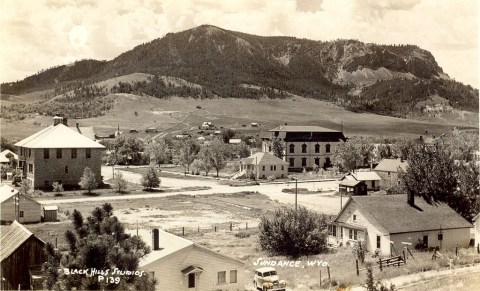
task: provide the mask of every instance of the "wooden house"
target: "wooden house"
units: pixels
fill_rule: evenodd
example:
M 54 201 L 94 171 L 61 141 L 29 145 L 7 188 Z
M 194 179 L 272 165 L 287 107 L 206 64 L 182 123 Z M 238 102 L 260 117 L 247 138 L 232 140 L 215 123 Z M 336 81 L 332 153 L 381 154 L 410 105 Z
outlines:
M 380 189 L 380 184 L 381 178 L 376 172 L 370 171 L 353 171 L 355 172 L 351 172 L 343 177 L 340 181 L 363 181 L 367 185 L 367 189 L 369 190 L 373 190 L 375 191 Z
M 408 162 L 401 159 L 384 159 L 375 167 L 374 172 L 378 174 L 381 178 L 380 183 L 380 187 L 383 189 L 387 189 L 393 187 L 398 186 L 400 182 L 399 179 L 399 171 L 403 171 L 405 172 L 408 165 Z
M 244 276 L 245 270 L 244 262 L 209 249 L 188 240 L 161 230 L 155 229 L 151 231 L 145 230 L 140 230 L 139 235 L 146 241 L 152 241 L 152 252 L 140 260 L 140 268 L 148 272 L 153 272 L 154 276 L 158 282 L 156 286 L 156 290 L 182 291 L 187 290 L 218 290 L 231 291 L 244 290 L 245 286 Z
M 1 244 L 0 254 L 1 276 L 1 290 L 32 290 L 31 282 L 33 281 L 31 277 L 31 270 L 39 268 L 45 261 L 44 247 L 45 243 L 37 237 L 22 225 L 15 221 L 5 229 L 1 234 L 0 240 Z
M 367 185 L 362 181 L 356 181 L 344 180 L 339 183 L 339 192 L 344 195 L 367 195 Z
M 15 220 L 19 221 L 21 223 L 33 223 L 41 221 L 41 204 L 35 200 L 31 198 L 21 194 L 19 194 L 17 190 L 7 185 L 0 186 L 1 218 L 1 222 L 4 223 L 11 222 Z
M 378 251 L 381 256 L 399 255 L 404 247 L 428 249 L 432 248 L 447 249 L 458 247 L 468 247 L 470 240 L 470 232 L 472 225 L 445 203 L 429 204 L 422 198 L 416 197 L 412 194 L 408 195 L 403 194 L 399 195 L 351 196 L 329 227 L 329 243 L 347 246 L 351 246 L 357 241 L 363 241 L 368 252 Z

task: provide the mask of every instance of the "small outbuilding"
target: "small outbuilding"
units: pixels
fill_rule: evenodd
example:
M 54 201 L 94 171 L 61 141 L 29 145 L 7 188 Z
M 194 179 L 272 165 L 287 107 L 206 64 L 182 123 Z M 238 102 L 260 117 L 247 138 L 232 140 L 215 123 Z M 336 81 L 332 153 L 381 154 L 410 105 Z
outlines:
M 367 195 L 367 185 L 362 181 L 356 181 L 344 180 L 340 182 L 339 187 L 339 192 L 346 195 L 356 195 L 354 196 L 361 195 Z
M 1 223 L 7 223 L 16 220 L 22 223 L 33 223 L 41 221 L 41 204 L 35 200 L 31 198 L 21 194 L 15 189 L 7 185 L 0 186 L 1 218 Z
M 367 189 L 370 190 L 379 190 L 380 188 L 380 184 L 381 178 L 376 172 L 370 171 L 353 171 L 355 172 L 351 172 L 343 177 L 341 181 L 347 180 L 348 181 L 362 181 L 367 185 Z
M 44 223 L 45 222 L 53 222 L 57 221 L 58 206 L 50 205 L 45 205 L 47 206 L 43 206 L 43 212 L 42 214 Z

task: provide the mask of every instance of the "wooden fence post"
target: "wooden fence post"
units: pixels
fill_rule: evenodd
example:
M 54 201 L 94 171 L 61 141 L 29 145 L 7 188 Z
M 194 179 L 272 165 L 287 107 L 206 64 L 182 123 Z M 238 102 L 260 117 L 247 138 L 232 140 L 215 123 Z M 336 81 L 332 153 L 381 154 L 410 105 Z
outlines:
M 234 224 L 230 223 L 230 231 L 232 231 L 233 225 Z
M 355 260 L 356 268 L 356 273 L 358 277 L 359 275 L 359 270 L 358 263 L 358 259 Z
M 330 282 L 331 280 L 330 273 L 330 269 L 328 264 L 327 266 L 328 278 Z
M 455 250 L 456 254 L 457 257 L 458 255 L 458 245 L 457 245 Z
M 480 255 L 480 243 L 477 243 L 477 253 L 479 253 Z
M 217 227 L 215 225 L 214 229 L 215 233 L 217 231 Z
M 322 282 L 321 269 L 319 269 L 319 285 L 320 283 L 319 288 L 321 288 Z
M 379 263 L 380 271 L 383 271 L 382 262 L 381 258 L 379 256 Z
M 246 230 L 248 230 L 248 222 L 246 222 Z
M 182 227 L 182 236 L 185 236 L 185 227 Z
M 403 253 L 403 258 L 405 264 L 406 262 L 406 256 L 405 249 L 401 252 Z

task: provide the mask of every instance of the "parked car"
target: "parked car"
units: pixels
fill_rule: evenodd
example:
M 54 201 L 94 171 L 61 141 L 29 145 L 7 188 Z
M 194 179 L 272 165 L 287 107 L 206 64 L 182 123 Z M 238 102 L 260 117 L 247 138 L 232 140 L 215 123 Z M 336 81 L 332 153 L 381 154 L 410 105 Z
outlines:
M 256 290 L 269 291 L 286 291 L 286 283 L 284 280 L 280 280 L 275 268 L 271 267 L 263 267 L 255 270 L 254 281 L 254 285 Z

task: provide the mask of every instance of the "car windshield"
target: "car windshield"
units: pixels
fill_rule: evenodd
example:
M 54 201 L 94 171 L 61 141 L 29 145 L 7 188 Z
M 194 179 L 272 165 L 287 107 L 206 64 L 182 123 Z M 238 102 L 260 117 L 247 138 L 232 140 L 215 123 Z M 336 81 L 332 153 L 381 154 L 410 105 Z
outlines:
M 263 277 L 272 276 L 273 276 L 277 275 L 276 271 L 272 271 L 268 272 L 264 272 L 263 274 Z

